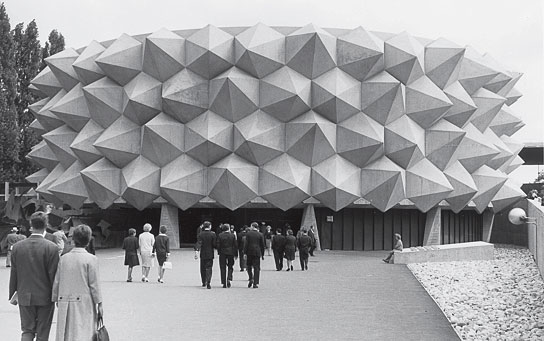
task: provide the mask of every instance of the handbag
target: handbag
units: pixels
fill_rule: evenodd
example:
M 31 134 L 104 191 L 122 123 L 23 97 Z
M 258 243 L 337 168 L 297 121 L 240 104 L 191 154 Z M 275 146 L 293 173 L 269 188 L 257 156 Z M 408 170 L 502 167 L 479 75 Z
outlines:
M 170 269 L 171 271 L 172 267 L 172 263 L 168 261 L 165 261 L 163 264 L 163 269 Z
M 110 341 L 109 335 L 107 330 L 105 326 L 104 325 L 102 317 L 100 317 L 97 321 L 97 329 L 95 334 L 93 338 L 93 341 Z

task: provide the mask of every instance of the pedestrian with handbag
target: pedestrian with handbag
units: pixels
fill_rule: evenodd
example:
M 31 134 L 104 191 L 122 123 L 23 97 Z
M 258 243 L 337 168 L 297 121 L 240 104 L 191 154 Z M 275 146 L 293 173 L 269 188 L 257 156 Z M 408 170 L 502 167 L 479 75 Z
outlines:
M 73 241 L 76 245 L 72 250 L 61 257 L 53 285 L 52 294 L 52 301 L 58 304 L 56 341 L 83 340 L 92 340 L 96 332 L 98 320 L 103 316 L 102 298 L 99 277 L 99 269 L 97 257 L 89 253 L 85 249 L 91 238 L 91 230 L 89 226 L 83 224 L 77 226 L 73 232 Z

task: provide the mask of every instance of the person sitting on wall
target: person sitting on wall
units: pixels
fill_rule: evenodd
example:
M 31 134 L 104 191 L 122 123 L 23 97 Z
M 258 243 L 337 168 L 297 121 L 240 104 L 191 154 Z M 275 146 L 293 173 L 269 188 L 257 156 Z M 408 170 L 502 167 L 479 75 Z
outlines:
M 393 249 L 388 256 L 384 259 L 381 260 L 384 261 L 386 263 L 394 262 L 394 255 L 395 251 L 402 251 L 403 249 L 403 243 L 401 239 L 401 235 L 397 233 L 395 233 L 396 244 L 395 245 Z M 393 261 L 390 260 L 393 258 Z

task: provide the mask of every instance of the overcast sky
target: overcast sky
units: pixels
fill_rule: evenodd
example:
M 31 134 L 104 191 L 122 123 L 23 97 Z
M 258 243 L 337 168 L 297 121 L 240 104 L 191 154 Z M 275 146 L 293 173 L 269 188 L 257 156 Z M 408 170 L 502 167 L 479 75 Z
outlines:
M 200 28 L 208 24 L 219 26 L 251 26 L 259 22 L 272 26 L 303 26 L 311 22 L 321 27 L 355 28 L 362 25 L 366 30 L 396 33 L 407 31 L 413 35 L 434 39 L 443 37 L 462 46 L 470 45 L 482 54 L 487 52 L 499 62 L 511 70 L 525 73 L 515 87 L 523 93 L 523 97 L 512 106 L 513 111 L 520 115 L 527 125 L 513 136 L 521 142 L 544 141 L 543 42 L 543 1 L 539 0 L 308 0 L 153 0 L 4 0 L 13 27 L 16 23 L 36 20 L 43 43 L 52 29 L 56 29 L 64 35 L 67 47 L 79 48 L 87 45 L 93 40 L 102 41 L 117 38 L 123 33 L 132 35 L 153 32 L 163 27 L 171 30 Z

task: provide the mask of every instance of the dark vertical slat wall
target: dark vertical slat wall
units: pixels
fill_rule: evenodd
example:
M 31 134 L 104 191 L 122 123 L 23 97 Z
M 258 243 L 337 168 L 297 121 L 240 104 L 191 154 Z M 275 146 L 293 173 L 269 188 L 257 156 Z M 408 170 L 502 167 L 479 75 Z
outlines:
M 346 208 L 338 212 L 325 208 L 316 207 L 315 210 L 322 249 L 341 250 L 390 250 L 393 246 L 394 233 L 401 233 L 405 247 L 419 246 L 423 244 L 426 214 L 414 209 L 392 209 L 384 213 L 376 209 L 366 208 Z M 482 216 L 473 211 L 463 211 L 458 214 L 442 209 L 442 243 L 446 244 L 481 240 L 482 232 Z M 333 222 L 327 221 L 327 216 L 332 217 Z
M 443 244 L 478 241 L 482 239 L 482 231 L 483 225 L 482 216 L 474 211 L 463 211 L 457 214 L 449 210 L 442 210 L 442 234 Z

